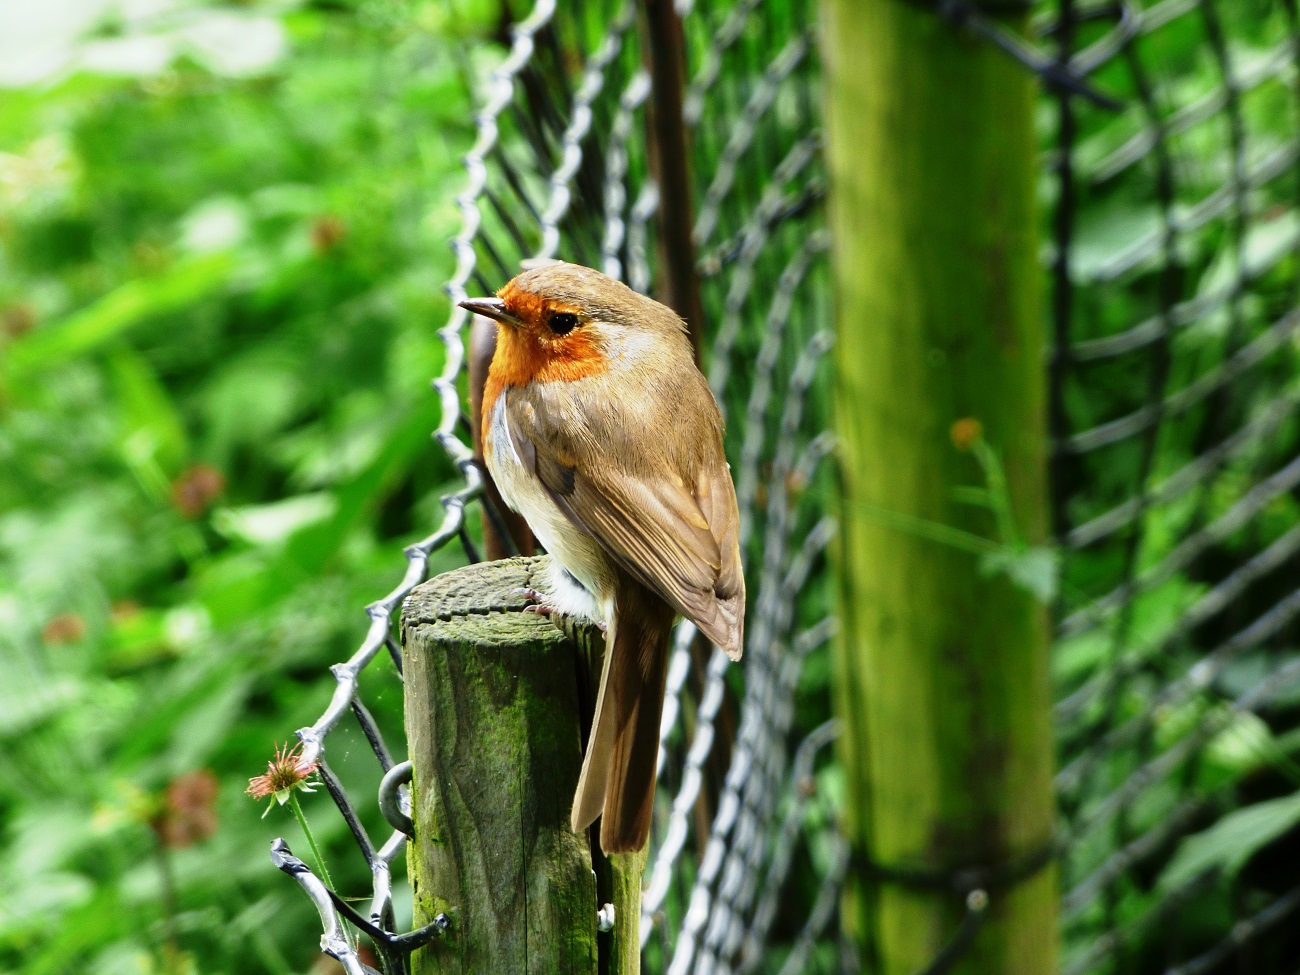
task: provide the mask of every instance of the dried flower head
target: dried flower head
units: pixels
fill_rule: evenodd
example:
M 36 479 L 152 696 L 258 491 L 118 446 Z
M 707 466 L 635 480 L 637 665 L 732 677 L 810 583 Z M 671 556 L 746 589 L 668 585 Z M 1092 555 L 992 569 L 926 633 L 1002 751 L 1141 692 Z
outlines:
M 166 788 L 161 807 L 149 822 L 165 847 L 184 848 L 206 839 L 215 833 L 218 823 L 215 805 L 219 789 L 217 777 L 210 770 L 203 769 L 177 776 Z
M 310 232 L 312 246 L 318 255 L 324 255 L 334 250 L 346 238 L 348 230 L 347 226 L 339 217 L 332 215 L 327 215 L 319 218 L 312 224 Z
M 10 337 L 17 337 L 31 331 L 35 326 L 37 318 L 36 311 L 30 304 L 18 303 L 7 307 L 0 312 L 0 334 Z
M 50 646 L 80 642 L 85 636 L 87 627 L 84 618 L 74 612 L 65 612 L 52 617 L 46 624 L 42 631 L 42 638 L 44 643 Z
M 314 791 L 309 779 L 317 770 L 318 762 L 305 762 L 302 752 L 302 742 L 290 748 L 287 743 L 276 748 L 275 758 L 268 763 L 268 769 L 265 774 L 251 778 L 246 793 L 258 799 L 271 796 L 281 805 L 285 804 L 295 789 L 310 793 Z M 263 816 L 271 809 L 269 805 Z
M 172 504 L 185 518 L 196 519 L 205 514 L 211 505 L 225 490 L 226 482 L 221 472 L 211 465 L 203 464 L 195 464 L 182 472 L 172 486 Z
M 963 451 L 970 450 L 982 436 L 982 425 L 979 420 L 968 417 L 956 420 L 950 428 L 950 437 L 955 447 Z

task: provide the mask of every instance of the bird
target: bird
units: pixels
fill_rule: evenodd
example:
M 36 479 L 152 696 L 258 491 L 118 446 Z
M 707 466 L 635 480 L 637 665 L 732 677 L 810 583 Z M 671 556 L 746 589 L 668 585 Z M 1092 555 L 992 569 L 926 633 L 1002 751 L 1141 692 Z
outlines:
M 577 833 L 600 818 L 599 843 L 605 854 L 636 852 L 646 846 L 652 822 L 662 712 L 672 631 L 678 615 L 688 618 L 735 662 L 742 657 L 745 599 L 735 489 L 724 451 L 722 413 L 694 357 L 685 322 L 670 308 L 591 268 L 560 261 L 524 270 L 491 297 L 465 299 L 460 306 L 497 322 L 498 338 L 481 400 L 485 462 L 502 497 L 524 519 L 551 557 L 550 568 L 536 590 L 527 591 L 539 609 L 594 620 L 605 630 L 605 650 L 594 715 L 569 820 Z

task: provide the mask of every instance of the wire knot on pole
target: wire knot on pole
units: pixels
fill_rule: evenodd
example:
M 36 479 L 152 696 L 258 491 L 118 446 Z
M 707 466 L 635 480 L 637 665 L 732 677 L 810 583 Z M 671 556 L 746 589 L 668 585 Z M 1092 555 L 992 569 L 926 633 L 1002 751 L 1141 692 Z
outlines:
M 1082 73 L 1066 62 L 1054 59 L 1040 51 L 1018 34 L 1008 29 L 988 15 L 980 6 L 967 0 L 912 0 L 917 4 L 927 8 L 956 29 L 965 29 L 994 46 L 1040 78 L 1047 87 L 1062 93 L 1079 96 L 1108 111 L 1117 112 L 1124 108 L 1123 103 L 1092 85 Z M 1025 6 L 1014 4 L 993 10 L 999 14 L 1025 14 Z
M 998 864 L 961 867 L 946 871 L 881 864 L 860 851 L 854 853 L 853 863 L 865 877 L 918 890 L 955 893 L 962 898 L 963 916 L 957 931 L 925 968 L 918 971 L 915 975 L 946 975 L 968 950 L 978 932 L 991 904 L 991 892 L 1005 890 L 1032 878 L 1052 863 L 1067 849 L 1066 836 L 1058 834 L 1045 843 L 1019 856 Z

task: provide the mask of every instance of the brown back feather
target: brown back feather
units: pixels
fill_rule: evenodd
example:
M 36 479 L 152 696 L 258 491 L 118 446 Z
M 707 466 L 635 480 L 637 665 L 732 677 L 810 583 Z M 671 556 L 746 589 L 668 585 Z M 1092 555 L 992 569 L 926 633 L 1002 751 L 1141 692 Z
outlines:
M 543 384 L 507 391 L 507 407 L 514 446 L 524 463 L 533 468 L 557 505 L 575 525 L 595 538 L 630 575 L 698 625 L 702 632 L 737 661 L 742 653 L 745 592 L 738 545 L 738 514 L 734 488 L 723 453 L 717 408 L 702 378 L 691 366 L 697 381 L 679 384 L 672 416 L 695 436 L 674 436 L 662 430 L 637 429 L 636 420 L 646 412 L 608 408 L 619 400 L 607 388 L 609 377 L 601 376 L 574 382 Z M 585 403 L 602 404 L 599 410 L 586 410 Z
M 606 854 L 633 852 L 646 845 L 652 821 L 659 743 L 659 730 L 675 611 L 629 576 L 620 572 L 613 619 L 608 635 L 597 708 L 571 815 L 574 831 L 586 828 L 600 814 L 601 820 L 600 844 Z

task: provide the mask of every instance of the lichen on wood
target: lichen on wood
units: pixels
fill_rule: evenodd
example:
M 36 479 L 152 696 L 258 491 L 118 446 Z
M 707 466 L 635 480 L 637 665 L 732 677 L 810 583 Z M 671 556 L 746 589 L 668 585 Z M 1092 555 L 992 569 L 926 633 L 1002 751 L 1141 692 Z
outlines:
M 414 771 L 412 791 L 415 832 L 409 856 L 417 927 L 444 911 L 452 921 L 446 937 L 414 955 L 414 975 L 437 973 L 596 973 L 607 954 L 606 971 L 628 973 L 626 942 L 636 945 L 640 881 L 622 885 L 614 933 L 597 932 L 598 895 L 589 836 L 569 829 L 569 812 L 580 767 L 591 654 L 599 661 L 600 634 L 593 625 L 568 623 L 563 631 L 544 616 L 523 612 L 527 602 L 518 591 L 541 580 L 543 556 L 480 564 L 446 573 L 416 588 L 402 605 L 402 632 L 408 744 Z

